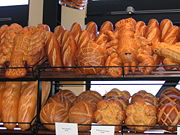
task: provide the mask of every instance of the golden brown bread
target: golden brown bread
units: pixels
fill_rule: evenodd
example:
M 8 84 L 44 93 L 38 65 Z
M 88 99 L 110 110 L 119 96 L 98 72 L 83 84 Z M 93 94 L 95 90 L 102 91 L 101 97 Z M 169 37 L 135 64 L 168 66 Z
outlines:
M 172 95 L 165 95 L 159 98 L 159 106 L 163 105 L 167 103 L 171 103 L 180 105 L 180 96 Z
M 128 100 L 129 100 L 131 96 L 129 92 L 125 90 L 122 91 L 118 90 L 120 89 L 114 88 L 103 96 L 108 97 L 119 97 L 123 96 L 124 97 Z
M 131 103 L 133 103 L 137 101 L 144 101 L 149 103 L 157 107 L 158 107 L 158 101 L 156 97 L 150 93 L 149 93 L 144 90 L 141 90 L 137 92 L 138 93 L 133 94 L 131 99 Z
M 165 104 L 161 106 L 160 107 L 158 110 L 158 115 L 157 113 L 158 121 L 159 125 L 170 126 L 175 126 L 180 124 L 180 116 L 179 118 L 180 112 L 180 105 L 175 104 L 171 103 L 166 103 L 168 104 Z M 164 129 L 171 131 L 175 131 L 178 129 L 175 127 L 161 127 Z
M 85 91 L 83 92 L 79 95 L 74 103 L 75 104 L 79 102 L 83 101 L 90 104 L 93 108 L 94 112 L 96 110 L 96 106 L 98 102 L 102 100 L 102 96 L 96 91 Z
M 41 106 L 44 106 L 46 102 L 48 97 L 51 90 L 51 82 L 49 81 L 42 81 L 42 97 Z
M 56 93 L 55 95 L 59 96 L 60 95 L 64 96 L 69 99 L 72 104 L 76 99 L 76 95 L 70 90 L 65 89 L 63 90 L 62 90 Z
M 112 77 L 120 77 L 122 74 L 122 69 L 121 65 L 122 67 L 122 62 L 117 53 L 111 53 L 108 57 L 105 64 L 107 66 L 107 73 Z M 109 66 L 118 66 L 116 67 L 108 67 Z
M 101 26 L 99 33 L 100 31 L 100 35 L 101 33 L 105 33 L 107 31 L 113 31 L 113 26 L 112 22 L 108 21 L 105 21 Z
M 68 113 L 69 118 L 69 122 L 81 124 L 91 124 L 93 121 L 93 107 L 89 104 L 83 101 L 79 102 L 78 103 L 73 105 L 69 111 L 69 115 Z M 90 130 L 90 128 L 92 127 L 88 126 L 79 125 L 78 128 L 79 131 L 86 131 Z
M 132 18 L 126 18 L 128 19 L 123 19 L 117 22 L 116 22 L 115 26 L 115 30 L 127 29 L 131 30 L 135 30 L 136 21 Z
M 103 100 L 98 103 L 97 106 L 97 110 L 94 115 L 95 119 L 95 121 L 99 124 L 118 125 L 122 124 L 122 123 L 125 118 L 125 113 L 123 109 L 121 104 L 116 100 L 112 99 L 106 99 L 108 100 Z M 121 127 L 117 126 L 115 128 L 116 131 L 120 130 L 120 128 Z
M 6 87 L 3 94 L 2 99 L 3 99 L 2 102 L 2 121 L 5 122 L 17 122 L 18 120 L 18 112 L 19 100 L 21 92 L 21 84 L 23 83 L 19 82 L 6 82 Z M 16 128 L 16 123 L 4 123 L 4 126 L 8 129 L 12 129 L 10 130 L 14 129 L 15 126 Z
M 56 94 L 55 95 L 49 98 L 47 102 L 48 103 L 59 103 L 63 105 L 65 110 L 68 111 L 72 105 L 72 104 L 68 98 L 64 96 Z
M 102 46 L 99 45 L 94 42 L 88 42 L 88 44 L 87 44 L 82 47 L 80 47 L 79 51 L 77 53 L 76 58 L 77 66 L 105 66 L 106 54 L 106 49 Z M 102 68 L 90 67 L 92 68 L 80 68 L 81 73 L 90 74 L 97 74 L 101 72 L 102 70 Z
M 151 19 L 148 23 L 146 33 L 145 32 L 145 37 L 150 41 L 154 43 L 155 42 L 160 42 L 161 33 L 160 30 L 158 21 L 155 19 Z
M 160 24 L 161 36 L 161 41 L 163 41 L 166 36 L 167 35 L 169 30 L 173 25 L 172 21 L 168 19 L 163 19 Z
M 62 43 L 62 38 L 65 30 L 64 30 L 63 26 L 59 25 L 55 27 L 54 32 L 55 37 L 56 36 L 58 43 L 61 49 Z
M 46 40 L 46 46 L 45 48 L 46 54 L 48 58 L 49 64 L 50 62 L 51 67 L 62 67 L 62 62 L 61 58 L 62 60 L 60 46 L 59 47 L 58 42 L 55 36 L 52 32 L 46 32 L 47 39 Z M 54 70 L 59 71 L 63 70 L 60 68 L 54 68 Z
M 157 110 L 155 106 L 143 101 L 137 101 L 133 104 L 129 105 L 126 109 L 126 113 L 127 119 L 126 117 L 125 124 L 128 125 L 147 125 L 152 126 L 156 125 L 157 117 L 156 118 Z M 133 129 L 136 131 L 141 132 L 142 132 L 151 128 L 153 127 L 143 126 L 145 127 L 141 126 L 128 126 L 128 128 Z
M 169 95 L 173 95 L 180 96 L 180 90 L 174 87 L 168 87 L 170 88 L 166 88 L 161 94 L 160 97 L 163 97 Z
M 145 36 L 146 31 L 147 27 L 143 21 L 139 21 L 136 23 L 135 30 L 135 36 Z
M 37 101 L 38 82 L 39 81 L 28 82 L 28 85 L 26 85 L 26 88 L 22 90 L 22 91 L 21 95 L 19 99 L 18 114 L 17 119 L 18 117 L 18 122 L 22 123 L 24 124 L 18 124 L 18 126 L 22 129 L 20 130 L 24 131 L 30 128 L 31 124 L 31 122 L 35 116 Z M 29 123 L 27 124 L 24 123 Z
M 63 105 L 59 103 L 49 103 L 45 105 L 41 110 L 40 115 L 40 119 L 42 123 L 49 123 L 62 122 L 66 122 L 64 123 L 68 122 L 68 114 L 67 110 L 65 110 Z M 55 130 L 55 126 L 53 125 L 44 124 L 43 126 L 50 130 L 54 131 Z
M 64 67 L 71 67 L 75 66 L 75 57 L 77 49 L 77 46 L 74 38 L 72 34 L 70 32 L 68 36 L 68 37 L 64 43 L 62 49 L 61 53 L 62 52 L 61 56 L 62 54 L 62 62 Z M 65 70 L 71 71 L 75 69 L 72 68 L 65 68 Z
M 1 82 L 0 85 L 0 121 L 2 121 L 2 102 L 3 98 L 2 98 L 4 90 L 5 90 L 5 87 L 6 83 L 5 82 Z
M 75 40 L 76 43 L 76 45 L 79 39 L 79 37 L 82 31 L 81 26 L 80 24 L 76 23 L 75 22 L 72 26 L 70 32 L 71 30 L 71 33 L 73 36 Z
M 77 46 L 78 50 L 82 47 L 87 45 L 90 39 L 90 35 L 88 31 L 86 30 L 82 31 L 82 32 L 79 37 L 79 39 L 77 43 Z
M 97 36 L 97 27 L 96 23 L 92 21 L 93 22 L 89 22 L 86 26 L 86 30 L 89 32 L 90 36 L 90 40 L 95 40 Z

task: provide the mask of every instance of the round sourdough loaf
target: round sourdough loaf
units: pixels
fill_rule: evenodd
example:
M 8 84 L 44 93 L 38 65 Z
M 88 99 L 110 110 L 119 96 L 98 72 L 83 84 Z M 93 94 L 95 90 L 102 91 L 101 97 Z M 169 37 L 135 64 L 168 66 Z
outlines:
M 69 111 L 69 122 L 73 123 L 84 124 L 91 124 L 93 121 L 93 107 L 89 104 L 83 101 L 79 102 L 72 106 Z M 79 131 L 85 131 L 90 130 L 90 127 L 92 126 L 86 125 L 79 125 L 78 128 Z
M 68 113 L 66 109 L 63 107 L 65 106 L 59 103 L 49 103 L 44 106 L 43 107 L 41 110 L 40 115 L 40 119 L 42 123 L 46 123 L 43 126 L 50 130 L 55 130 L 55 126 L 54 125 L 50 125 L 53 123 L 58 122 L 68 122 Z M 48 123 L 52 123 L 50 124 L 48 124 Z

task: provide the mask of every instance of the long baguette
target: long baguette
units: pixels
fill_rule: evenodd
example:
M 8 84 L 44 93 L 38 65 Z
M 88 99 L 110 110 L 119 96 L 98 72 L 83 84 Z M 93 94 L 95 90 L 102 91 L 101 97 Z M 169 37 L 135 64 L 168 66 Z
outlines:
M 3 94 L 2 99 L 2 121 L 5 122 L 14 122 L 12 123 L 4 123 L 4 126 L 8 129 L 14 129 L 14 128 L 16 125 L 18 113 L 18 109 L 19 101 L 21 90 L 21 84 L 23 83 L 19 82 L 6 82 L 6 87 Z

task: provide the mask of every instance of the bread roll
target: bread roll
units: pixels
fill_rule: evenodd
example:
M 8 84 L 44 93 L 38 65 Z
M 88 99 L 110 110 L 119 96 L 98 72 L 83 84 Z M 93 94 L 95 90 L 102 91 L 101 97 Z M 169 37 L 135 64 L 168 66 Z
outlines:
M 180 112 L 180 105 L 175 104 L 171 103 L 168 103 L 163 105 L 159 108 L 158 112 L 157 117 L 158 115 L 158 121 L 159 125 L 170 126 L 175 126 L 180 124 L 180 116 L 179 118 Z M 178 129 L 175 127 L 161 127 L 164 129 L 171 131 L 175 131 Z
M 161 41 L 164 41 L 165 36 L 167 35 L 169 30 L 173 25 L 171 20 L 167 19 L 163 19 L 160 24 L 161 36 Z
M 24 131 L 30 128 L 31 124 L 31 122 L 33 119 L 35 115 L 37 102 L 37 97 L 38 85 L 38 81 L 34 81 L 36 82 L 29 82 L 27 86 L 23 91 L 22 89 L 22 93 L 19 100 L 18 113 L 18 122 L 21 123 L 21 122 L 24 124 L 18 124 L 18 126 L 22 129 L 20 130 Z M 25 123 L 29 123 L 30 124 L 25 124 Z
M 51 123 L 60 122 L 66 122 L 64 123 L 68 122 L 68 114 L 67 110 L 65 110 L 63 105 L 59 103 L 49 103 L 44 106 L 43 107 L 41 110 L 40 115 L 40 119 L 42 123 L 47 123 L 43 125 L 45 127 L 50 130 L 54 131 L 55 130 L 55 126 L 54 125 L 50 125 L 50 123 L 53 124 Z M 48 124 L 49 122 L 49 126 Z
M 68 113 L 69 118 L 69 122 L 81 124 L 91 124 L 93 121 L 93 109 L 91 105 L 85 102 L 81 101 L 81 102 L 76 103 L 78 104 L 73 105 L 69 111 L 69 115 Z M 78 127 L 79 132 L 80 131 L 85 131 L 90 130 L 90 126 L 80 125 Z
M 5 90 L 5 87 L 6 83 L 5 82 L 1 82 L 0 85 L 0 122 L 2 119 L 2 102 L 3 98 L 2 98 L 4 90 Z
M 2 102 L 2 121 L 5 122 L 17 122 L 18 120 L 18 112 L 19 100 L 21 92 L 21 86 L 22 82 L 6 82 L 6 87 L 3 94 L 2 99 L 3 99 Z M 14 129 L 15 126 L 16 128 L 16 123 L 4 123 L 4 126 L 8 129 L 12 129 L 10 130 Z
M 126 113 L 127 119 L 126 117 L 125 124 L 128 125 L 149 125 L 151 126 L 156 125 L 157 117 L 156 118 L 157 110 L 155 106 L 143 101 L 137 101 L 133 104 L 129 105 L 126 109 Z M 145 127 L 141 126 L 128 126 L 128 128 L 133 129 L 136 131 L 140 132 L 144 132 L 144 131 L 149 129 L 153 127 L 143 126 Z
M 79 41 L 78 39 L 77 46 L 78 50 L 82 47 L 87 45 L 90 39 L 90 35 L 88 31 L 87 30 L 83 30 L 85 31 L 82 31 L 81 35 L 79 37 Z
M 122 124 L 122 123 L 125 118 L 125 113 L 123 109 L 121 104 L 116 100 L 112 99 L 107 99 L 109 100 L 104 100 L 100 101 L 97 105 L 97 110 L 94 115 L 95 119 L 95 121 L 99 124 L 118 125 Z M 117 126 L 115 128 L 116 131 L 120 130 L 120 128 L 121 127 Z
M 47 32 L 46 49 L 45 47 L 47 58 L 48 56 L 48 60 L 51 66 L 54 67 L 62 67 L 62 63 L 60 51 L 60 46 L 59 48 L 58 42 L 55 36 L 52 32 Z M 60 71 L 63 69 L 59 68 L 54 68 L 54 70 Z

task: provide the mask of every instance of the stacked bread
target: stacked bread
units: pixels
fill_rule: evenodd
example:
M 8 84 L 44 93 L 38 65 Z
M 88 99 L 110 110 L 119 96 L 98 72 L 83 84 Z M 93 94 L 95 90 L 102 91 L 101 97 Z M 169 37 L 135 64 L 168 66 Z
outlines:
M 167 88 L 161 93 L 159 101 L 158 117 L 158 121 L 159 125 L 165 126 L 164 129 L 171 131 L 175 131 L 177 130 L 176 126 L 180 124 L 180 91 L 177 89 L 173 87 L 169 87 L 171 88 Z
M 70 31 L 66 30 L 61 26 L 57 26 L 55 30 L 56 35 L 58 39 L 61 50 L 62 66 L 67 67 L 79 66 L 83 68 L 74 69 L 76 68 L 64 68 L 70 71 L 70 69 L 84 74 L 108 74 L 113 77 L 118 77 L 122 75 L 124 70 L 124 74 L 128 74 L 131 72 L 139 71 L 145 74 L 149 74 L 156 69 L 158 64 L 171 65 L 176 65 L 180 62 L 177 56 L 166 55 L 169 50 L 176 50 L 175 54 L 179 55 L 180 53 L 178 45 L 179 39 L 179 27 L 173 25 L 171 21 L 167 19 L 162 20 L 161 24 L 155 19 L 150 19 L 147 25 L 142 21 L 137 22 L 132 18 L 126 18 L 128 19 L 123 19 L 114 24 L 115 26 L 109 21 L 104 22 L 101 27 L 97 31 L 97 26 L 95 22 L 89 22 L 84 30 L 82 30 L 80 25 L 76 23 L 73 24 Z M 171 44 L 174 44 L 169 48 L 167 46 Z M 175 66 L 171 69 L 177 69 L 177 66 Z M 158 45 L 162 43 L 165 46 Z M 103 68 L 104 65 L 108 68 Z M 166 49 L 164 53 L 163 48 Z M 66 57 L 69 56 L 69 59 Z M 162 51 L 163 53 L 159 53 Z M 152 66 L 156 65 L 156 67 Z
M 11 129 L 11 130 L 15 128 L 17 123 L 18 123 L 18 127 L 19 127 L 24 131 L 29 129 L 36 115 L 37 101 L 38 82 L 37 81 L 33 82 L 2 82 L 0 85 L 0 103 L 1 107 L 0 112 L 0 118 L 7 129 Z M 48 97 L 50 91 L 51 83 L 47 82 L 42 82 L 42 103 L 43 105 L 46 101 Z

